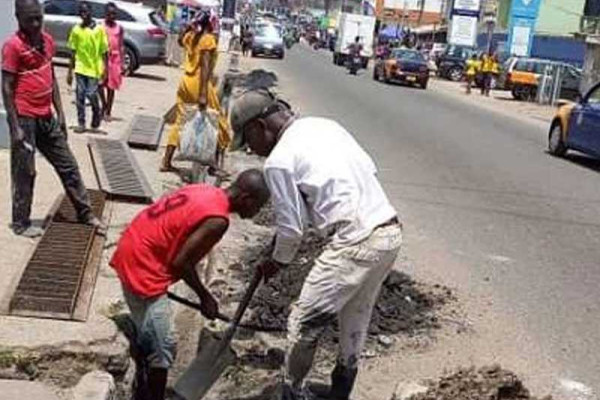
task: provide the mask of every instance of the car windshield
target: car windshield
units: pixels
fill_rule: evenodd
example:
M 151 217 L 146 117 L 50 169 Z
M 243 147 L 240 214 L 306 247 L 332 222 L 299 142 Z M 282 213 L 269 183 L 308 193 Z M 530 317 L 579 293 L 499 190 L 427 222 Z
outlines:
M 423 55 L 419 52 L 412 50 L 408 50 L 401 49 L 397 50 L 393 50 L 392 57 L 397 59 L 409 61 L 424 61 L 424 59 Z
M 278 38 L 281 36 L 280 32 L 278 28 L 272 25 L 263 25 L 256 28 L 256 36 L 268 38 Z

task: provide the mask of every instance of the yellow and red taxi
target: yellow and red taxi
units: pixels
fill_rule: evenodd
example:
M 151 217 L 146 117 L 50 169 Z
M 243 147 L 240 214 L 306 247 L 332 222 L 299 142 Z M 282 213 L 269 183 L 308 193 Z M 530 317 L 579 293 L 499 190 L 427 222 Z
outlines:
M 551 124 L 548 142 L 548 151 L 552 154 L 558 156 L 563 156 L 570 149 L 582 152 L 596 157 L 600 157 L 600 83 L 596 83 L 580 100 L 575 103 L 570 103 L 560 107 Z
M 392 50 L 388 58 L 377 60 L 374 67 L 373 78 L 378 81 L 382 80 L 387 83 L 392 82 L 400 82 L 417 85 L 423 89 L 427 88 L 429 77 L 429 69 L 428 64 L 425 58 L 419 51 L 405 48 L 401 48 Z

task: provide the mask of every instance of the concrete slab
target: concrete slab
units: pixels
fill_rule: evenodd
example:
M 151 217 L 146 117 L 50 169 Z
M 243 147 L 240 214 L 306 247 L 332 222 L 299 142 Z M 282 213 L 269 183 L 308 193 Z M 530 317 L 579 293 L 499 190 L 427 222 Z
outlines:
M 39 382 L 12 380 L 0 380 L 0 400 L 34 399 L 53 400 L 61 400 L 53 389 Z

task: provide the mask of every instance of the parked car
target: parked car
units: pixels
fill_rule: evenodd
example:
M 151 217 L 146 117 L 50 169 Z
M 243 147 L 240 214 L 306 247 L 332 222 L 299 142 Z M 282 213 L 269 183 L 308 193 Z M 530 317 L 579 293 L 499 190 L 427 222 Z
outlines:
M 600 83 L 597 83 L 578 102 L 565 105 L 559 108 L 551 124 L 548 139 L 548 152 L 557 156 L 564 156 L 569 149 L 579 151 L 600 158 Z
M 255 26 L 255 30 L 253 38 L 251 53 L 253 57 L 260 55 L 271 56 L 275 56 L 280 59 L 284 58 L 285 54 L 283 37 L 279 28 L 273 24 L 263 24 Z
M 446 49 L 437 59 L 438 75 L 447 79 L 457 82 L 462 80 L 467 59 L 477 52 L 474 48 L 465 46 L 453 45 L 449 45 Z
M 124 40 L 125 49 L 124 66 L 125 75 L 128 75 L 139 69 L 141 65 L 159 63 L 163 61 L 166 53 L 167 24 L 154 9 L 138 4 L 115 1 L 118 9 L 117 14 L 117 21 L 123 26 L 125 35 Z M 67 45 L 68 37 L 72 27 L 80 22 L 77 0 L 46 0 L 44 4 L 45 20 L 45 28 L 53 37 L 56 42 L 58 56 L 70 56 L 70 50 Z M 93 18 L 99 21 L 104 19 L 107 0 L 87 0 L 90 5 Z
M 393 81 L 397 81 L 410 84 L 417 84 L 423 89 L 427 88 L 429 77 L 429 70 L 427 61 L 421 53 L 416 50 L 400 48 L 392 50 L 388 58 L 384 59 L 378 59 L 374 67 L 373 79 L 378 80 L 382 80 L 387 83 Z
M 522 57 L 512 57 L 505 62 L 500 79 L 499 85 L 505 89 L 511 91 L 514 98 L 520 100 L 530 100 L 536 98 L 541 76 L 547 71 L 552 74 L 556 67 L 563 67 L 560 97 L 572 100 L 580 95 L 579 88 L 582 76 L 582 72 L 578 69 L 567 63 L 543 59 Z

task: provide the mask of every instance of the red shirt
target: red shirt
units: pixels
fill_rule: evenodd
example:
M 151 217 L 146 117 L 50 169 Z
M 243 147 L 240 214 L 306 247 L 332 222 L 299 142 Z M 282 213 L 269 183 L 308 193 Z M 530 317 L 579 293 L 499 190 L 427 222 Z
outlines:
M 51 36 L 45 32 L 42 33 L 44 46 L 43 52 L 38 50 L 29 43 L 25 35 L 21 32 L 17 32 L 4 43 L 2 50 L 2 70 L 16 75 L 15 99 L 14 99 L 18 115 L 30 117 L 48 117 L 52 115 L 52 105 L 53 78 L 52 59 L 55 53 L 55 43 Z
M 121 237 L 110 264 L 116 271 L 125 288 L 137 295 L 146 298 L 165 294 L 169 286 L 180 279 L 181 271 L 174 270 L 171 264 L 190 234 L 208 217 L 221 217 L 229 219 L 230 203 L 224 190 L 209 185 L 197 184 L 187 186 L 162 198 L 139 213 L 128 227 Z

